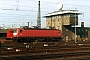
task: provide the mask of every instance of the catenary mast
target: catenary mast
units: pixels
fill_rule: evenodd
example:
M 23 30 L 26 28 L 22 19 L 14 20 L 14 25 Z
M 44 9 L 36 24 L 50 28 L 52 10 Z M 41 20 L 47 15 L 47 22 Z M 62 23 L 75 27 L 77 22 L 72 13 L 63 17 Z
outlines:
M 38 2 L 38 9 L 37 20 L 37 27 L 40 28 L 41 28 L 41 18 L 40 7 L 40 0 Z

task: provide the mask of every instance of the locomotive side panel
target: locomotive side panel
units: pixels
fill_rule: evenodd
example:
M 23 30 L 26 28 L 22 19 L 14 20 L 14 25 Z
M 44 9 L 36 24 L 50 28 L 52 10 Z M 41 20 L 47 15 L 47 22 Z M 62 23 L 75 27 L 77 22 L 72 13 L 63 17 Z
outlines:
M 48 40 L 49 41 L 53 39 L 56 40 L 58 39 L 59 41 L 62 35 L 62 32 L 57 30 L 48 30 L 44 29 L 46 30 L 42 29 L 38 30 L 40 29 L 17 29 L 16 37 L 15 35 L 14 38 L 20 40 L 18 41 L 23 40 L 27 40 L 31 41 L 40 40 L 46 40 L 47 41 Z
M 62 33 L 57 31 L 59 30 L 23 30 L 22 33 L 19 34 L 20 36 L 25 37 L 61 37 L 62 34 L 60 34 Z

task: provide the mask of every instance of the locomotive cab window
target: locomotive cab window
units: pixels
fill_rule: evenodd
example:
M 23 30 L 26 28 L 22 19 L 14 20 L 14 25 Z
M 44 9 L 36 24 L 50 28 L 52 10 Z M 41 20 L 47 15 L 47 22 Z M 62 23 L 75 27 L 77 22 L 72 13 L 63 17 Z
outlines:
M 22 33 L 22 30 L 20 30 L 20 33 Z
M 17 30 L 14 30 L 14 33 L 17 33 Z

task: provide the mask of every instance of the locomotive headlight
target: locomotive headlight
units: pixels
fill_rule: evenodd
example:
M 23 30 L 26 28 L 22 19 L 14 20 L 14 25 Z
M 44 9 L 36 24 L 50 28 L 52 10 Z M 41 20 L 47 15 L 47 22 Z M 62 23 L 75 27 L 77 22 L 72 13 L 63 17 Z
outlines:
M 13 33 L 14 36 L 18 35 L 16 34 L 18 33 Z

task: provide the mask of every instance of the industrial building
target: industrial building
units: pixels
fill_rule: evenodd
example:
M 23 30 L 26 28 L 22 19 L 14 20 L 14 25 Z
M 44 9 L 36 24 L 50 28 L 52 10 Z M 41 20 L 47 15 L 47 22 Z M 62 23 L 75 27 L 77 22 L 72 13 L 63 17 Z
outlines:
M 63 37 L 62 35 L 63 39 L 63 40 L 67 41 L 66 40 L 70 41 L 71 40 L 76 40 L 74 39 L 79 40 L 88 40 L 90 37 L 90 28 L 88 27 L 84 27 L 84 22 L 81 22 L 81 27 L 76 27 L 77 24 L 78 26 L 78 15 L 79 15 L 83 14 L 77 11 L 79 10 L 57 10 L 59 11 L 55 11 L 51 13 L 49 13 L 44 16 L 46 19 L 46 26 L 50 28 L 51 29 L 57 29 L 62 30 L 63 34 L 62 33 Z

